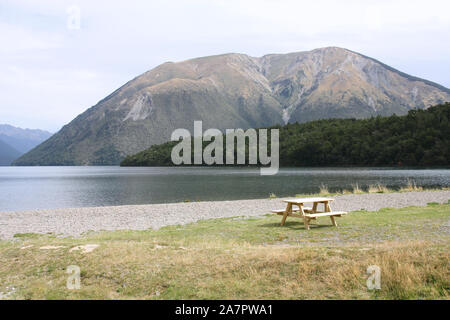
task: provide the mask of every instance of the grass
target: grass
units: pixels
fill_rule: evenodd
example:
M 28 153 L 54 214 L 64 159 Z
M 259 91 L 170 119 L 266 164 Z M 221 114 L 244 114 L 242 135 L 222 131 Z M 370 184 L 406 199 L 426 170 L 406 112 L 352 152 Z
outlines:
M 331 227 L 329 219 L 322 218 L 306 232 L 300 219 L 288 218 L 285 227 L 280 227 L 280 216 L 268 215 L 255 218 L 233 218 L 206 220 L 193 224 L 167 227 L 157 230 L 89 233 L 79 238 L 59 238 L 51 235 L 21 234 L 12 240 L 0 241 L 0 297 L 8 299 L 264 299 L 449 299 L 450 282 L 449 271 L 449 229 L 450 205 L 431 203 L 425 207 L 412 207 L 400 209 L 383 209 L 376 212 L 356 211 L 338 220 L 339 228 Z M 81 270 L 81 288 L 77 290 L 66 290 L 67 272 L 68 265 L 78 265 Z M 370 264 L 381 267 L 381 290 L 367 290 L 367 268 Z M 72 247 L 85 244 L 100 244 L 93 252 L 69 251 Z M 41 246 L 52 246 L 57 249 L 41 250 Z
M 327 186 L 326 186 L 322 184 L 319 188 L 320 188 L 319 194 L 328 194 L 330 193 Z
M 364 190 L 360 188 L 358 184 L 355 184 L 351 187 L 353 187 L 352 192 L 354 194 L 363 194 L 364 192 Z
M 368 193 L 388 193 L 393 191 L 389 189 L 386 186 L 379 184 L 375 185 L 372 185 L 368 187 Z
M 415 181 L 408 179 L 408 182 L 406 186 L 401 188 L 400 191 L 405 192 L 419 191 L 423 191 L 424 190 L 423 187 L 419 186 L 416 185 Z M 448 188 L 447 189 L 448 191 Z
M 421 186 L 417 186 L 414 181 L 408 180 L 406 185 L 396 189 L 390 188 L 382 184 L 369 185 L 367 188 L 362 188 L 357 184 L 353 184 L 351 190 L 347 189 L 343 189 L 332 192 L 327 186 L 322 184 L 319 188 L 319 192 L 312 194 L 298 194 L 294 197 L 300 197 L 323 196 L 335 196 L 351 194 L 379 193 L 417 192 L 438 191 L 449 191 L 450 189 L 449 187 L 432 188 L 424 188 Z

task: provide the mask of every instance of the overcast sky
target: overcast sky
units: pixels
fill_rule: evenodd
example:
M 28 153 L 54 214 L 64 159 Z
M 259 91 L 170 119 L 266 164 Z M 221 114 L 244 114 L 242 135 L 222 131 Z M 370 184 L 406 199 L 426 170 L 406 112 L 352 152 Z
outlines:
M 236 0 L 94 1 L 0 0 L 0 122 L 22 127 L 46 129 L 55 132 L 79 114 L 134 77 L 166 61 L 177 61 L 195 57 L 231 52 L 245 53 L 252 56 L 308 50 L 329 46 L 343 47 L 368 55 L 404 72 L 450 87 L 450 0 L 405 1 L 365 1 Z

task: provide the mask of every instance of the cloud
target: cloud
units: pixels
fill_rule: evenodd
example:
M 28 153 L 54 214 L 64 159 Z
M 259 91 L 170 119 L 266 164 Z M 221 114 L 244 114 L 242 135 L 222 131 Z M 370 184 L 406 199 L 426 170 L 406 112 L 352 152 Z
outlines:
M 303 1 L 291 0 L 245 0 L 125 1 L 100 1 L 74 0 L 50 1 L 3 0 L 0 6 L 0 68 L 5 71 L 0 74 L 0 119 L 4 122 L 55 130 L 129 80 L 165 61 L 178 61 L 194 57 L 229 52 L 241 52 L 256 56 L 275 52 L 280 53 L 307 50 L 325 46 L 342 46 L 371 56 L 405 72 L 450 86 L 450 47 L 447 40 L 450 29 L 449 2 L 436 0 L 421 1 L 353 0 L 334 1 L 328 0 Z M 70 17 L 69 7 L 76 5 L 80 10 L 80 29 L 67 27 Z

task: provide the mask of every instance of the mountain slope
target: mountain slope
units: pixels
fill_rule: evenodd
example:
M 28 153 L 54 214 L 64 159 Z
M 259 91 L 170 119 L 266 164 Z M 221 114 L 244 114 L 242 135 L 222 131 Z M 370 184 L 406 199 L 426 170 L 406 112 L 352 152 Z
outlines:
M 43 130 L 35 129 L 24 129 L 5 124 L 0 124 L 0 140 L 7 143 L 22 154 L 26 153 L 47 139 L 52 135 L 51 133 Z
M 6 143 L 1 140 L 0 141 L 0 166 L 6 166 L 10 165 L 12 161 L 18 158 L 21 154 L 21 153 Z
M 364 118 L 374 115 L 404 114 L 412 108 L 423 108 L 450 100 L 450 90 L 429 81 L 410 76 L 383 64 L 373 59 L 348 50 L 332 47 L 312 51 L 280 55 L 269 55 L 262 58 L 268 77 L 274 88 L 274 93 L 284 106 L 284 120 L 291 122 L 302 122 L 326 118 Z
M 77 117 L 56 134 L 33 150 L 13 163 L 17 165 L 80 165 L 117 164 L 127 155 L 136 153 L 153 145 L 168 141 L 173 130 L 177 128 L 186 128 L 192 131 L 193 120 L 203 120 L 203 128 L 238 128 L 261 127 L 290 122 L 302 122 L 324 118 L 364 118 L 374 115 L 406 114 L 409 109 L 424 108 L 450 100 L 450 90 L 439 85 L 404 74 L 373 59 L 345 49 L 332 47 L 287 54 L 272 54 L 257 58 L 241 54 L 227 54 L 193 59 L 176 63 L 165 63 L 135 78 Z

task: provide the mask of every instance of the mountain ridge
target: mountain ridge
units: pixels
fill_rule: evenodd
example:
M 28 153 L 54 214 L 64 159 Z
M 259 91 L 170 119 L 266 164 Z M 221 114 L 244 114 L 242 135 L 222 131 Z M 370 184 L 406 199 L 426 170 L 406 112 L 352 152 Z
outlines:
M 166 62 L 132 79 L 78 116 L 48 140 L 14 162 L 15 165 L 80 165 L 117 164 L 127 155 L 136 153 L 149 147 L 170 140 L 171 132 L 178 127 L 192 130 L 193 120 L 202 120 L 204 128 L 254 128 L 294 122 L 303 122 L 325 118 L 365 118 L 377 115 L 406 114 L 409 110 L 417 108 L 423 109 L 433 105 L 450 101 L 450 90 L 432 82 L 408 75 L 373 59 L 347 49 L 327 47 L 313 50 L 283 54 L 270 54 L 259 57 L 252 57 L 244 54 L 232 53 L 202 57 L 176 62 Z
M 12 162 L 14 160 L 18 158 L 21 154 L 21 153 L 5 142 L 1 140 L 0 141 L 0 166 L 9 166 Z
M 11 146 L 21 154 L 23 154 L 29 151 L 39 144 L 44 141 L 53 134 L 45 130 L 37 129 L 33 129 L 16 127 L 8 124 L 0 124 L 0 140 L 1 140 Z
M 414 76 L 407 74 L 380 61 L 376 59 L 362 54 L 348 49 L 345 50 L 347 50 L 354 53 L 359 55 L 365 58 L 370 59 L 388 69 L 391 71 L 395 72 L 404 77 L 411 79 L 411 81 L 421 81 L 431 86 L 433 86 L 440 90 L 442 90 L 450 94 L 450 88 L 448 88 L 442 85 L 432 81 Z

